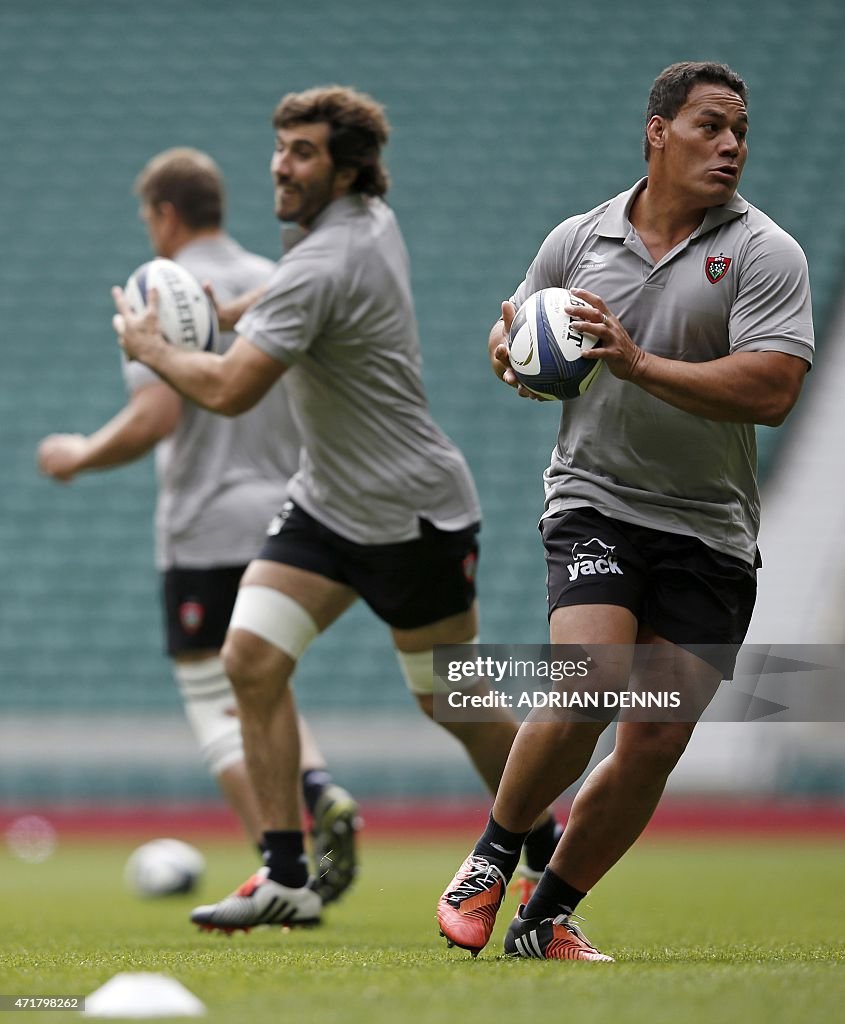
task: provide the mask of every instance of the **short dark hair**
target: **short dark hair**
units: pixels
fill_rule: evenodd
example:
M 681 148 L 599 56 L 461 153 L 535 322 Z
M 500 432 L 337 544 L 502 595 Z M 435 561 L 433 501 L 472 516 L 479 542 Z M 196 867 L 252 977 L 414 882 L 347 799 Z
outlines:
M 179 147 L 164 151 L 151 158 L 135 181 L 134 191 L 144 203 L 155 206 L 163 202 L 171 203 L 185 223 L 192 229 L 218 228 L 222 225 L 225 202 L 225 190 L 222 175 L 214 160 L 207 153 L 187 147 Z
M 381 150 L 388 140 L 390 129 L 383 106 L 368 95 L 347 87 L 333 85 L 285 95 L 278 104 L 273 115 L 273 125 L 276 130 L 304 123 L 328 123 L 330 131 L 328 147 L 335 167 L 339 169 L 357 169 L 358 174 L 351 186 L 351 191 L 371 196 L 383 196 L 389 188 L 389 176 L 381 161 Z
M 747 103 L 747 86 L 743 79 L 725 64 L 712 62 L 680 62 L 671 65 L 663 70 L 654 81 L 649 95 L 645 118 L 647 126 L 652 117 L 656 115 L 672 120 L 685 103 L 692 88 L 701 83 L 725 86 L 738 94 L 744 103 Z M 647 162 L 651 154 L 647 134 L 644 138 L 644 155 Z

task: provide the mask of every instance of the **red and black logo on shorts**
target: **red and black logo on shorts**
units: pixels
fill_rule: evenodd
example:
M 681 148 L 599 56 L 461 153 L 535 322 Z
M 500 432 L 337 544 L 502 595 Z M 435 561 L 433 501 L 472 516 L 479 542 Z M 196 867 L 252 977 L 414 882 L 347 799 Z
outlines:
M 198 632 L 202 626 L 205 615 L 205 607 L 198 601 L 190 600 L 180 604 L 178 613 L 180 624 L 184 632 L 188 634 L 194 634 Z
M 465 556 L 462 562 L 462 569 L 465 580 L 469 583 L 474 582 L 476 575 L 478 558 L 476 552 L 471 552 Z

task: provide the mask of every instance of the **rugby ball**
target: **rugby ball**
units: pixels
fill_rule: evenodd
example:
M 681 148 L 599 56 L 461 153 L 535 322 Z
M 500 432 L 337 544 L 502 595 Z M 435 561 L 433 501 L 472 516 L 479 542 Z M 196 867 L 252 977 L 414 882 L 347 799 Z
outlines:
M 197 887 L 205 868 L 205 860 L 199 850 L 187 843 L 173 838 L 161 838 L 147 842 L 133 851 L 124 868 L 124 879 L 128 888 L 136 895 L 147 898 L 189 893 Z
M 520 307 L 513 321 L 508 340 L 510 364 L 520 383 L 539 396 L 550 399 L 575 399 L 587 390 L 603 366 L 602 362 L 583 359 L 582 353 L 592 348 L 599 341 L 595 336 L 575 331 L 571 326 L 576 318 L 565 312 L 565 305 L 593 308 L 564 288 L 546 288 L 530 295 Z
M 192 274 L 176 262 L 163 258 L 157 258 L 140 266 L 130 276 L 123 291 L 133 313 L 137 315 L 145 311 L 150 290 L 155 288 L 158 295 L 158 312 L 160 328 L 163 336 L 170 343 L 184 348 L 209 351 L 216 347 L 219 329 L 216 313 L 213 303 Z

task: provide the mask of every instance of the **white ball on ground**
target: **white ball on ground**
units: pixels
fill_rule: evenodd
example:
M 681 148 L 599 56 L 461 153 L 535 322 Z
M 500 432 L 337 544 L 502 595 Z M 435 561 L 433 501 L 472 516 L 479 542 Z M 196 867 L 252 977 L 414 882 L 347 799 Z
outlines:
M 135 849 L 128 859 L 124 871 L 124 879 L 129 889 L 138 896 L 147 898 L 189 893 L 197 887 L 205 868 L 205 860 L 201 852 L 188 843 L 172 838 L 160 838 L 148 842 Z

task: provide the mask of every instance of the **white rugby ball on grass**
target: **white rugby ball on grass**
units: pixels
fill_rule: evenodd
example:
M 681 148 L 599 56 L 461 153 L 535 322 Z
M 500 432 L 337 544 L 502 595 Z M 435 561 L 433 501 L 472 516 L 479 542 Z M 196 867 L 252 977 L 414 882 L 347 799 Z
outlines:
M 135 849 L 128 859 L 124 871 L 124 879 L 130 891 L 139 896 L 147 898 L 189 893 L 197 887 L 205 869 L 205 860 L 201 852 L 188 843 L 172 838 L 160 838 L 148 842 Z

